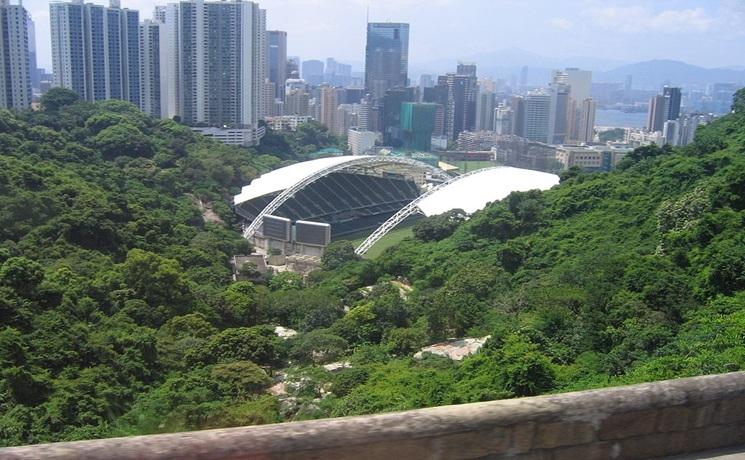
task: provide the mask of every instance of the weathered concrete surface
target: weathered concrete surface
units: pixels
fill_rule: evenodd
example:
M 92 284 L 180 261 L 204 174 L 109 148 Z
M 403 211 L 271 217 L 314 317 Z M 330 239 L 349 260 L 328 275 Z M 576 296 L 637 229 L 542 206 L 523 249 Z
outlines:
M 659 457 L 745 444 L 745 373 L 733 373 L 598 390 L 419 410 L 378 415 L 240 428 L 21 447 L 0 450 L 0 460 L 50 459 L 106 459 L 119 460 L 152 459 L 236 460 L 241 459 L 349 459 L 353 460 L 444 459 L 637 459 Z

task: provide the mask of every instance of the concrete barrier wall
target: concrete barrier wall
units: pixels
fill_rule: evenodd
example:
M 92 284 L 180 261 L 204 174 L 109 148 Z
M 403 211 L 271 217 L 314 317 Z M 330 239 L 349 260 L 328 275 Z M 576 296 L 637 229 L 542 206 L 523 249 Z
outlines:
M 740 372 L 605 389 L 491 402 L 442 407 L 386 414 L 207 431 L 51 444 L 0 449 L 0 460 L 48 459 L 61 460 L 84 459 L 138 460 L 193 459 L 197 460 L 294 459 L 404 460 L 409 459 L 505 459 L 538 460 L 643 459 L 745 444 L 745 373 Z

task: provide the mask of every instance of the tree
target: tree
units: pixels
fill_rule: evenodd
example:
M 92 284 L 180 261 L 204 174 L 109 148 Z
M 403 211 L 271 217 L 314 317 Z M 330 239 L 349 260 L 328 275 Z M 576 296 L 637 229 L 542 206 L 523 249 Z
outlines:
M 40 264 L 35 261 L 22 257 L 12 257 L 3 262 L 0 268 L 0 284 L 10 287 L 15 290 L 18 294 L 28 297 L 35 294 L 44 277 Z
M 439 241 L 451 235 L 460 224 L 466 220 L 467 215 L 463 210 L 455 209 L 442 214 L 422 219 L 416 222 L 413 227 L 414 236 L 418 239 L 426 242 L 431 241 Z
M 250 328 L 232 328 L 226 329 L 210 339 L 204 347 L 187 353 L 187 361 L 197 364 L 228 363 L 238 361 L 251 361 L 259 365 L 278 365 L 281 361 L 281 354 L 282 340 L 275 335 L 272 327 L 266 326 L 258 326 Z
M 153 148 L 152 141 L 136 127 L 128 123 L 122 123 L 107 127 L 98 132 L 93 139 L 93 145 L 100 150 L 105 159 L 112 160 L 120 156 L 143 157 L 151 157 L 153 153 Z
M 80 100 L 79 95 L 73 91 L 62 87 L 55 87 L 46 92 L 41 99 L 41 105 L 46 111 L 57 112 L 60 108 L 72 105 Z
M 360 259 L 355 253 L 355 249 L 351 242 L 344 240 L 331 242 L 325 249 L 321 260 L 322 266 L 324 270 L 333 270 L 338 268 L 348 262 Z
M 346 352 L 348 345 L 347 341 L 341 337 L 332 333 L 326 329 L 319 329 L 306 333 L 300 334 L 291 340 L 289 355 L 291 359 L 303 363 L 326 363 L 335 361 Z

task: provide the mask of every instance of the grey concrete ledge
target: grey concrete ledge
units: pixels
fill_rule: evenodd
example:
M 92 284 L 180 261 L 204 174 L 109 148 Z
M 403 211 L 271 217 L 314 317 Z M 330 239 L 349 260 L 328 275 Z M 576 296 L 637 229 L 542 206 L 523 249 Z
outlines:
M 510 437 L 505 448 L 486 450 L 487 454 L 514 455 L 515 427 L 551 425 L 580 425 L 590 430 L 586 443 L 600 442 L 601 424 L 611 416 L 633 412 L 647 413 L 673 407 L 700 407 L 745 398 L 745 371 L 727 374 L 672 380 L 645 384 L 526 398 L 450 406 L 375 415 L 171 434 L 49 444 L 0 449 L 0 460 L 50 459 L 54 460 L 89 459 L 132 460 L 148 459 L 153 460 L 178 459 L 213 460 L 315 458 L 342 458 L 399 460 L 388 458 L 401 449 L 400 458 L 478 458 L 465 452 L 461 455 L 442 454 L 440 448 L 448 443 L 475 442 L 468 434 L 478 433 L 489 440 Z

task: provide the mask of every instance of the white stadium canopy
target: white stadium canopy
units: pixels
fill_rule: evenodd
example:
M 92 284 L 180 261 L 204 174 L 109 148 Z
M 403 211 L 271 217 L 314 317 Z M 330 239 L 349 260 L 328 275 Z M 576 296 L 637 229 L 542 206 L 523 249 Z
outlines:
M 511 167 L 493 167 L 478 170 L 456 177 L 424 194 L 412 202 L 390 218 L 366 239 L 355 251 L 359 255 L 366 253 L 371 247 L 391 230 L 411 215 L 419 213 L 428 216 L 438 215 L 453 209 L 461 209 L 470 214 L 484 208 L 489 203 L 506 198 L 510 193 L 518 191 L 541 190 L 547 190 L 559 183 L 559 177 L 553 174 Z
M 441 214 L 453 209 L 461 209 L 470 214 L 482 209 L 490 202 L 501 200 L 514 191 L 526 191 L 535 189 L 544 190 L 548 189 L 559 183 L 559 177 L 553 174 L 511 167 L 495 167 L 475 171 L 471 174 L 461 176 L 438 188 L 420 200 L 417 204 L 420 212 L 426 216 L 431 216 Z

